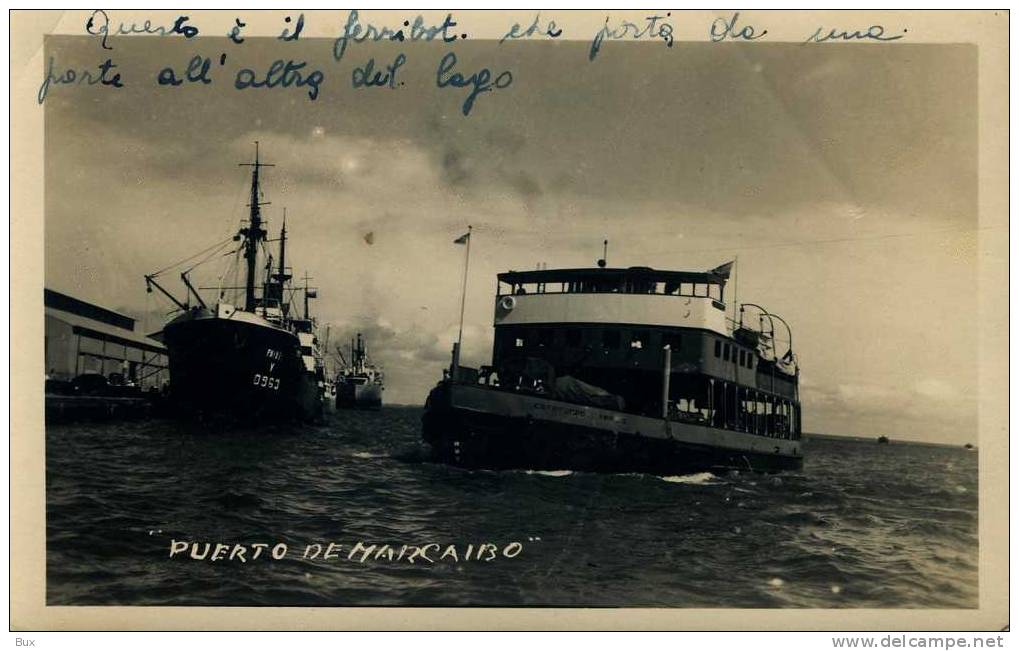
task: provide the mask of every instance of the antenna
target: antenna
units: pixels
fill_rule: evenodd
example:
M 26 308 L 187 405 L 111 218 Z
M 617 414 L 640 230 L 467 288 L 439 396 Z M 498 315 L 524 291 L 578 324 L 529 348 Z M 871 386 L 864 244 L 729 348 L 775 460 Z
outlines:
M 597 263 L 599 268 L 605 268 L 607 265 L 607 251 L 608 241 L 606 238 L 603 242 L 603 258 L 599 259 Z

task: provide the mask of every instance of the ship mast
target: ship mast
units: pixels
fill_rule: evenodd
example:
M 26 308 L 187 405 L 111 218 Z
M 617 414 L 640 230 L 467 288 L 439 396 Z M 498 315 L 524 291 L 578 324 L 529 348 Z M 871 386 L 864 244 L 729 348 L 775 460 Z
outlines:
M 242 163 L 241 166 L 249 166 L 253 168 L 252 173 L 251 198 L 249 203 L 250 213 L 248 226 L 239 230 L 239 235 L 245 238 L 244 254 L 247 264 L 247 268 L 245 288 L 245 311 L 254 312 L 255 306 L 256 261 L 257 260 L 258 244 L 265 239 L 267 233 L 262 227 L 260 206 L 269 204 L 269 202 L 259 203 L 259 176 L 261 167 L 273 167 L 273 165 L 261 163 L 259 159 L 258 141 L 255 145 L 256 151 L 254 163 Z
M 317 298 L 317 288 L 309 286 L 309 281 L 311 278 L 306 271 L 304 275 L 304 320 L 310 320 L 309 303 L 309 299 L 313 298 Z
M 285 256 L 286 234 L 286 212 L 284 208 L 283 222 L 280 236 L 279 259 L 279 267 L 277 275 L 277 280 L 282 284 L 287 278 L 285 270 Z
M 286 210 L 284 207 L 283 214 L 283 222 L 280 234 L 279 263 L 278 270 L 275 275 L 275 279 L 279 287 L 279 294 L 280 306 L 285 316 L 289 314 L 289 303 L 284 301 L 284 288 L 286 283 L 291 277 L 286 271 L 286 265 L 285 261 L 287 232 L 286 229 Z

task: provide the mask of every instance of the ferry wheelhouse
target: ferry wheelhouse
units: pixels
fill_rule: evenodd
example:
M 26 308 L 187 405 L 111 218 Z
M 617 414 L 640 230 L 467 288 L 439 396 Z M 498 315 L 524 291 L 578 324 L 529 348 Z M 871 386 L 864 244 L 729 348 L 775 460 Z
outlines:
M 459 366 L 456 346 L 451 367 L 427 398 L 422 434 L 442 461 L 467 466 L 650 472 L 659 474 L 730 469 L 770 471 L 802 467 L 798 367 L 786 321 L 754 304 L 741 304 L 738 318 L 727 319 L 725 292 L 731 264 L 706 272 L 664 271 L 644 267 L 537 270 L 499 274 L 494 310 L 494 343 L 491 364 L 476 369 Z

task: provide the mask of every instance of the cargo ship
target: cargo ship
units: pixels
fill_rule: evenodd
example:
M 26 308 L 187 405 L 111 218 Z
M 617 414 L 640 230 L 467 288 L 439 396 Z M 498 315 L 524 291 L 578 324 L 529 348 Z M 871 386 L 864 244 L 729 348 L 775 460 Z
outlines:
M 184 415 L 229 414 L 245 419 L 289 418 L 312 420 L 321 417 L 326 383 L 323 359 L 318 347 L 315 319 L 310 315 L 308 301 L 318 295 L 315 288 L 293 286 L 286 262 L 286 216 L 279 235 L 278 262 L 267 252 L 262 267 L 259 254 L 268 239 L 262 215 L 261 170 L 272 166 L 260 161 L 257 142 L 254 162 L 241 164 L 252 168 L 248 222 L 227 242 L 239 242 L 235 249 L 226 253 L 240 267 L 242 258 L 246 284 L 240 287 L 194 288 L 187 275 L 199 264 L 220 258 L 222 246 L 179 275 L 187 290 L 185 299 L 177 298 L 156 279 L 168 269 L 145 276 L 148 291 L 158 290 L 176 305 L 178 314 L 165 325 L 159 336 L 166 346 L 169 370 L 169 400 L 175 412 Z M 237 305 L 225 300 L 228 290 L 243 290 L 243 304 Z M 206 302 L 199 291 L 218 289 L 217 301 Z M 298 313 L 292 302 L 303 292 L 304 314 Z
M 335 384 L 336 404 L 338 408 L 379 410 L 382 406 L 382 396 L 384 389 L 384 378 L 382 370 L 372 363 L 369 358 L 366 343 L 360 332 L 351 341 L 349 352 L 349 360 L 344 356 L 342 350 L 337 351 L 344 363 L 336 378 Z
M 596 268 L 544 269 L 499 274 L 494 305 L 494 341 L 491 364 L 473 368 L 460 365 L 459 343 L 454 344 L 452 363 L 427 398 L 423 419 L 423 437 L 439 461 L 466 467 L 502 469 L 517 468 L 606 472 L 639 472 L 668 475 L 702 472 L 797 470 L 802 467 L 801 414 L 798 392 L 799 365 L 792 350 L 792 333 L 783 318 L 746 302 L 728 319 L 725 293 L 732 262 L 706 272 L 666 271 L 643 267 L 607 268 L 602 259 Z M 785 342 L 776 339 L 776 323 Z

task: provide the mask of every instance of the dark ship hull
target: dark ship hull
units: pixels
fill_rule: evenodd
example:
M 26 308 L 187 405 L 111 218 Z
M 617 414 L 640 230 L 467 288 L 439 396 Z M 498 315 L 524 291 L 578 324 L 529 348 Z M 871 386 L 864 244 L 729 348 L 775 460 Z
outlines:
M 231 311 L 229 316 L 218 316 L 205 309 L 196 309 L 167 324 L 163 336 L 168 350 L 170 377 L 170 396 L 175 409 L 185 415 L 227 414 L 244 419 L 291 418 L 309 420 L 321 417 L 322 403 L 315 376 L 305 369 L 301 356 L 298 336 L 247 312 Z
M 373 383 L 357 384 L 349 383 L 339 383 L 337 387 L 336 404 L 338 408 L 353 409 L 380 410 L 382 406 L 382 389 L 380 385 Z
M 433 450 L 437 461 L 470 468 L 559 470 L 564 469 L 597 472 L 638 472 L 662 475 L 676 475 L 707 471 L 720 472 L 731 470 L 766 472 L 802 469 L 801 441 L 766 437 L 665 420 L 474 385 L 460 385 L 445 381 L 430 392 L 423 418 L 423 437 Z

